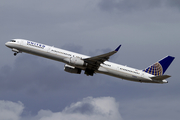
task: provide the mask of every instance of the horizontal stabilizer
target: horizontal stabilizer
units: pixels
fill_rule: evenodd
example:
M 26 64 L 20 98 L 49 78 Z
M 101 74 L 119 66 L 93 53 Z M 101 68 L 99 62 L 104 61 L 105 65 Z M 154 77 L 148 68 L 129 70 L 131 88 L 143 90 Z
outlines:
M 167 75 L 164 75 L 160 76 L 150 77 L 151 79 L 156 80 L 163 80 L 168 78 L 172 76 Z

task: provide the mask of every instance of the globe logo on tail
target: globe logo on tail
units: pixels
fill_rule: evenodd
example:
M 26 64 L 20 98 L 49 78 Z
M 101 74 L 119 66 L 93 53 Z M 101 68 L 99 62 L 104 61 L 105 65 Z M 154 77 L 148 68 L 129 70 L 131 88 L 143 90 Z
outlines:
M 163 69 L 160 63 L 156 62 L 158 63 L 156 63 L 144 70 L 143 71 L 153 75 L 158 76 L 163 75 Z

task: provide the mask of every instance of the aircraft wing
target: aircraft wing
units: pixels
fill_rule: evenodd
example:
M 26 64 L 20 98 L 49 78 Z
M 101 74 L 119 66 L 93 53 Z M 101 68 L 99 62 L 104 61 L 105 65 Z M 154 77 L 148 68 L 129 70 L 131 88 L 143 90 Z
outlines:
M 115 50 L 108 53 L 107 53 L 100 55 L 88 58 L 83 59 L 87 64 L 88 62 L 88 66 L 87 67 L 94 70 L 97 70 L 101 63 L 103 63 L 103 62 L 108 60 L 110 56 L 111 56 L 117 52 L 118 52 L 118 51 L 121 46 L 120 44 Z

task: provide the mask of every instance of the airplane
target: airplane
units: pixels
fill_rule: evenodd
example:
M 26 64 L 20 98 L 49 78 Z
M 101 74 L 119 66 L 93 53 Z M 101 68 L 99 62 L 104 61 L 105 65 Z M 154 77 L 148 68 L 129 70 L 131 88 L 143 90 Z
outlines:
M 143 70 L 140 70 L 122 65 L 107 61 L 113 54 L 117 53 L 121 46 L 120 44 L 115 50 L 114 50 L 104 54 L 91 57 L 73 52 L 57 48 L 53 46 L 50 46 L 36 42 L 30 41 L 31 40 L 19 39 L 13 39 L 9 41 L 4 44 L 8 47 L 11 48 L 14 53 L 14 57 L 15 56 L 19 53 L 23 52 L 47 58 L 61 62 L 65 63 L 64 67 L 64 71 L 71 73 L 80 74 L 83 69 L 85 74 L 88 76 L 92 76 L 96 73 L 99 73 L 108 75 L 126 80 L 137 82 L 146 83 L 159 83 L 163 84 L 164 83 L 168 83 L 167 78 L 172 77 L 168 75 L 164 75 L 165 72 L 170 65 L 174 59 L 176 57 L 168 56 L 167 56 Z

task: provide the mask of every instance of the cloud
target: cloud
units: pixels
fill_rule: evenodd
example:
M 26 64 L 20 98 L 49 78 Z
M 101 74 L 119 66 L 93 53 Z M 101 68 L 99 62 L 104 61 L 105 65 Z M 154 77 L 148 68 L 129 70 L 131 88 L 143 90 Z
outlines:
M 2 67 L 0 69 L 1 74 L 0 75 L 1 80 L 0 88 L 1 92 L 4 91 L 13 91 L 22 90 L 23 88 L 27 88 L 29 87 L 34 89 L 34 87 L 40 89 L 42 88 L 44 90 L 53 90 L 62 88 L 65 85 L 63 84 L 72 83 L 74 82 L 69 79 L 67 80 L 64 79 L 67 73 L 63 71 L 63 67 L 64 65 L 65 64 L 54 61 L 50 62 L 52 63 L 49 62 L 50 60 L 43 58 L 26 54 L 23 53 L 23 54 L 17 56 L 17 58 L 15 61 L 14 65 L 11 67 L 9 65 L 5 65 Z M 53 62 L 56 64 L 54 66 Z
M 178 7 L 176 8 L 180 9 L 180 1 L 178 0 L 168 0 L 167 3 L 169 6 L 174 7 Z
M 75 103 L 73 103 L 60 112 L 53 112 L 49 110 L 40 110 L 37 115 L 33 116 L 23 116 L 21 115 L 24 108 L 23 104 L 20 102 L 17 103 L 9 101 L 0 101 L 0 110 L 2 111 L 0 114 L 0 119 L 7 120 L 51 120 L 111 120 L 122 120 L 121 116 L 118 109 L 119 109 L 119 105 L 115 100 L 113 97 L 101 97 L 97 98 L 87 97 L 82 100 Z
M 143 119 L 150 120 L 169 120 L 173 118 L 174 119 L 178 119 L 179 117 L 178 113 L 180 112 L 179 97 L 180 96 L 178 96 L 171 98 L 166 96 L 164 97 L 156 97 L 156 99 L 148 98 L 138 99 L 131 101 L 133 100 L 128 100 L 125 102 L 121 102 L 121 109 L 120 107 L 121 114 L 122 114 L 124 119 L 132 119 L 132 116 L 134 116 L 136 117 L 132 120 L 145 120 Z M 131 113 L 131 116 L 128 114 Z M 123 110 L 122 112 L 121 110 L 122 108 Z
M 156 8 L 165 7 L 169 6 L 167 7 L 176 7 L 176 8 L 180 9 L 180 1 L 178 0 L 101 0 L 98 5 L 99 6 L 101 10 L 106 11 L 113 12 L 111 11 L 127 12 L 131 12 L 139 10 L 146 10 Z
M 115 11 L 113 10 L 123 11 L 127 12 L 135 10 L 143 10 L 152 8 L 161 6 L 161 0 L 145 0 L 147 1 L 141 0 L 101 0 L 101 2 L 99 4 L 100 9 L 107 11 Z
M 14 103 L 16 102 L 6 101 L 0 100 L 0 119 L 3 120 L 19 120 L 21 117 L 20 116 L 23 111 L 24 107 L 22 103 L 20 102 Z
M 174 119 L 178 118 L 179 106 L 171 104 L 176 100 L 180 100 L 178 92 L 180 88 L 178 86 L 180 82 L 178 77 L 179 65 L 178 61 L 179 53 L 179 21 L 178 0 L 108 0 L 92 0 L 85 1 L 81 0 L 75 1 L 56 0 L 50 1 L 46 0 L 42 2 L 40 1 L 26 1 L 20 0 L 9 2 L 6 0 L 1 0 L 0 8 L 1 18 L 1 50 L 0 54 L 3 56 L 1 60 L 0 77 L 0 99 L 12 101 L 20 101 L 26 106 L 24 111 L 30 111 L 32 115 L 29 120 L 33 120 L 44 113 L 48 116 L 53 115 L 65 114 L 61 112 L 67 108 L 66 115 L 79 114 L 88 116 L 95 114 L 96 108 L 91 103 L 87 102 L 77 107 L 71 108 L 66 106 L 76 101 L 78 101 L 88 96 L 98 97 L 103 96 L 110 96 L 120 101 L 121 105 L 120 111 L 124 119 L 140 119 L 143 114 L 143 120 L 148 118 L 151 119 L 155 118 L 153 114 L 160 114 L 160 119 Z M 110 61 L 136 68 L 142 69 L 155 62 L 159 59 L 167 55 L 171 55 L 177 57 L 166 73 L 173 76 L 168 79 L 169 83 L 165 85 L 145 84 L 136 83 L 123 80 L 109 76 L 98 74 L 88 77 L 82 73 L 81 75 L 75 75 L 63 71 L 64 64 L 59 62 L 53 61 L 35 56 L 32 56 L 24 53 L 14 57 L 12 51 L 5 47 L 4 43 L 13 38 L 23 38 L 58 47 L 92 56 L 108 52 L 115 49 L 121 43 L 122 47 L 118 53 L 110 58 Z M 164 99 L 156 100 L 161 97 L 171 100 L 163 104 Z M 136 102 L 137 99 L 142 99 L 146 98 L 144 101 Z M 111 49 L 101 49 L 107 47 Z M 155 107 L 159 105 L 158 109 Z M 165 110 L 167 114 L 163 113 Z

